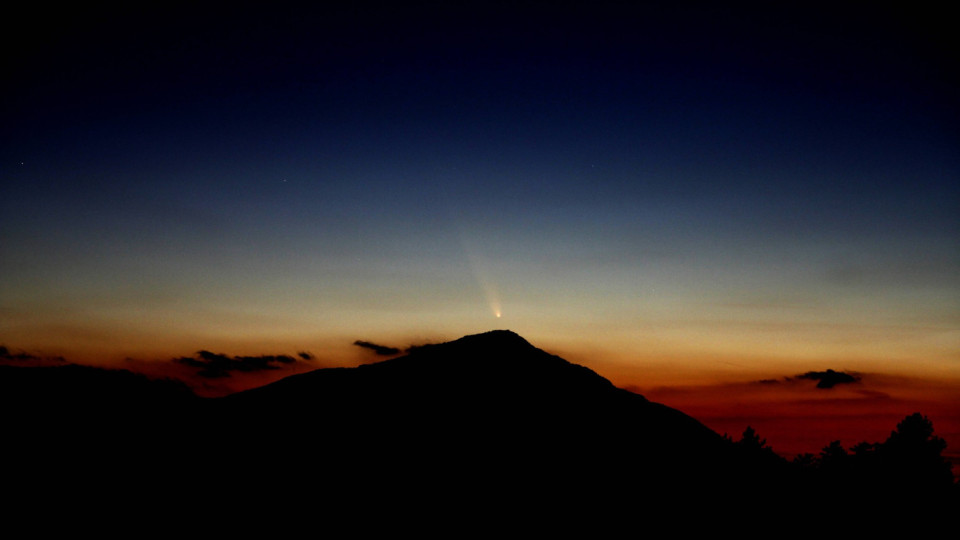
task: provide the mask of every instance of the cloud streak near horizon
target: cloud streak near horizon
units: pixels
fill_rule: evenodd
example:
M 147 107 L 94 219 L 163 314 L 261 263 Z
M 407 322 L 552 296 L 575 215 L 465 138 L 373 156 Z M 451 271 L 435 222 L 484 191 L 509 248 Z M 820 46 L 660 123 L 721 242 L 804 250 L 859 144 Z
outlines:
M 358 340 L 353 343 L 356 346 L 373 351 L 376 355 L 383 356 L 393 356 L 398 354 L 402 351 L 398 348 L 381 345 L 366 341 Z
M 312 359 L 312 355 L 305 353 L 298 353 L 299 359 L 286 355 L 234 356 L 233 357 L 204 350 L 197 352 L 195 357 L 183 357 L 172 360 L 174 362 L 198 369 L 196 374 L 202 377 L 214 379 L 228 377 L 234 372 L 249 373 L 268 370 L 278 370 L 285 366 L 289 366 L 299 361 L 308 361 Z
M 816 387 L 823 389 L 830 389 L 839 384 L 851 384 L 859 382 L 861 379 L 859 375 L 855 374 L 841 372 L 837 372 L 831 369 L 824 371 L 811 371 L 794 377 L 801 379 L 805 379 L 817 381 Z
M 65 358 L 58 356 L 40 356 L 23 351 L 15 351 L 10 349 L 4 345 L 0 345 L 0 364 L 25 365 L 50 365 L 63 364 L 67 363 Z

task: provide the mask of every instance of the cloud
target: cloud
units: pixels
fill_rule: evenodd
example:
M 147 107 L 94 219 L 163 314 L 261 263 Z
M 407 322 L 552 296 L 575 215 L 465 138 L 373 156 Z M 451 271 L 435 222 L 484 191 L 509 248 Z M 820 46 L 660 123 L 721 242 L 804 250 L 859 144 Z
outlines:
M 44 357 L 38 356 L 22 351 L 14 352 L 5 346 L 0 346 L 0 363 L 16 364 L 29 362 L 33 365 L 38 364 L 48 364 L 52 363 L 57 364 L 64 363 L 67 361 L 62 357 Z
M 361 340 L 356 340 L 353 344 L 360 347 L 372 350 L 376 354 L 382 356 L 391 356 L 401 353 L 400 349 L 393 347 L 385 346 Z
M 9 350 L 6 346 L 0 346 L 0 359 L 5 360 L 12 360 L 25 361 L 36 360 L 40 358 L 24 352 L 14 353 Z
M 279 369 L 285 365 L 291 365 L 299 361 L 295 357 L 284 355 L 237 356 L 232 357 L 222 354 L 214 353 L 206 350 L 196 352 L 196 357 L 185 357 L 174 359 L 174 362 L 200 369 L 197 374 L 206 378 L 216 378 L 229 377 L 232 371 L 245 373 Z M 310 360 L 314 357 L 308 353 L 301 352 L 297 356 L 303 360 Z
M 821 372 L 811 371 L 800 375 L 796 375 L 795 379 L 818 380 L 817 388 L 826 389 L 832 388 L 838 384 L 852 384 L 860 381 L 860 376 L 856 374 L 852 374 L 843 372 L 838 372 L 830 369 Z
M 782 384 L 796 383 L 806 380 L 813 380 L 818 381 L 816 387 L 822 389 L 830 389 L 839 384 L 849 384 L 861 382 L 861 375 L 857 373 L 850 373 L 828 369 L 825 371 L 811 371 L 789 377 L 783 377 L 783 379 L 765 379 L 752 381 L 752 385 L 774 386 Z
M 895 399 L 890 393 L 876 390 L 871 390 L 861 389 L 856 392 L 866 398 L 880 400 L 888 400 Z

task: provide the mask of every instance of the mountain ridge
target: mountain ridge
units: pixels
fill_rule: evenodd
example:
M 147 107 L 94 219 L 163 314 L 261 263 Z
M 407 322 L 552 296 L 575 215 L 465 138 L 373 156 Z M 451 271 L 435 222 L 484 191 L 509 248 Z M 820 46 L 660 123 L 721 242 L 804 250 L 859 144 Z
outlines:
M 419 386 L 428 383 L 463 390 L 465 386 L 477 391 L 483 383 L 514 386 L 523 382 L 534 384 L 551 371 L 561 372 L 572 381 L 577 376 L 582 377 L 581 384 L 588 381 L 598 389 L 615 389 L 611 382 L 589 369 L 538 349 L 514 332 L 507 330 L 495 330 L 489 332 L 465 336 L 453 341 L 415 347 L 405 355 L 351 368 L 324 368 L 290 376 L 266 385 L 225 396 L 226 401 L 246 399 L 250 396 L 274 391 L 279 388 L 290 390 L 297 385 L 304 385 L 333 373 L 340 375 L 372 378 L 388 375 L 400 377 L 403 383 Z M 378 385 L 377 390 L 383 391 L 388 389 Z M 279 392 L 276 398 L 283 399 Z
M 731 451 L 730 443 L 698 421 L 681 412 L 620 388 L 591 370 L 538 349 L 513 332 L 501 330 L 462 337 L 454 341 L 418 348 L 404 356 L 353 368 L 322 369 L 296 375 L 214 401 L 219 426 L 226 426 L 221 439 L 229 441 L 231 433 L 260 432 L 265 440 L 291 447 L 314 445 L 315 433 L 302 430 L 303 425 L 314 424 L 327 440 L 339 441 L 326 454 L 336 462 L 358 464 L 375 471 L 374 476 L 391 476 L 396 472 L 379 466 L 382 451 L 420 472 L 420 479 L 439 480 L 452 469 L 475 482 L 487 483 L 489 479 L 534 478 L 548 486 L 558 476 L 575 485 L 591 485 L 636 468 L 649 484 L 665 486 L 678 479 L 681 485 L 724 470 L 719 463 L 708 465 L 705 473 L 698 464 L 706 455 L 722 461 Z M 462 462 L 484 463 L 464 469 Z
M 681 514 L 692 508 L 734 510 L 747 504 L 792 511 L 792 504 L 810 504 L 822 489 L 848 486 L 846 477 L 820 476 L 787 463 L 755 437 L 736 442 L 717 434 L 687 414 L 618 387 L 591 370 L 537 348 L 512 331 L 498 330 L 414 349 L 404 356 L 356 367 L 319 369 L 221 398 L 198 398 L 179 385 L 155 384 L 142 377 L 92 368 L 11 368 L 0 372 L 5 409 L 14 412 L 5 427 L 11 444 L 4 451 L 11 468 L 6 480 L 28 500 L 44 497 L 50 485 L 74 500 L 85 500 L 90 485 L 116 495 L 114 502 L 124 508 L 167 504 L 164 493 L 179 493 L 217 512 L 234 512 L 269 494 L 289 494 L 307 488 L 312 497 L 335 505 L 377 497 L 375 507 L 417 516 L 425 508 L 477 520 L 505 508 L 528 509 L 532 500 L 539 506 L 534 515 L 547 519 L 544 508 L 574 508 L 594 515 L 656 507 Z M 873 502 L 906 500 L 884 476 L 859 486 L 858 495 Z M 912 500 L 927 500 L 911 492 Z

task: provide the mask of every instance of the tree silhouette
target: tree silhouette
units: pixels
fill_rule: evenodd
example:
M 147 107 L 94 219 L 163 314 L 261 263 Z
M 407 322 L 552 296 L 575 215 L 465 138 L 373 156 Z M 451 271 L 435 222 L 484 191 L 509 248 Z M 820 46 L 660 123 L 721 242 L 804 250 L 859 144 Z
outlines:
M 837 476 L 842 476 L 847 474 L 850 463 L 849 456 L 840 441 L 832 441 L 820 451 L 820 468 L 823 472 Z
M 761 438 L 751 426 L 748 426 L 743 433 L 741 439 L 737 444 L 745 450 L 752 451 L 760 451 L 766 448 L 766 440 Z
M 744 458 L 753 460 L 759 463 L 764 463 L 768 465 L 781 462 L 786 463 L 767 443 L 766 439 L 761 438 L 757 432 L 752 427 L 748 426 L 743 433 L 740 440 L 735 444 L 740 450 Z
M 793 461 L 794 465 L 795 465 L 803 470 L 811 470 L 816 468 L 819 464 L 818 457 L 809 452 L 796 455 Z
M 827 446 L 822 449 L 820 453 L 820 461 L 821 467 L 834 468 L 841 467 L 847 463 L 848 454 L 841 444 L 840 440 L 834 440 Z
M 849 455 L 839 440 L 834 440 L 821 450 L 817 460 L 818 468 L 817 473 L 826 484 L 835 488 L 841 486 L 848 486 L 852 484 L 851 471 L 851 460 Z
M 944 459 L 941 454 L 946 447 L 946 443 L 942 438 L 935 436 L 932 421 L 919 413 L 914 413 L 900 422 L 887 440 L 878 449 L 888 481 L 902 489 L 915 490 L 931 490 L 938 491 L 952 487 L 953 483 L 951 464 Z
M 855 458 L 865 458 L 874 456 L 880 447 L 880 443 L 869 443 L 864 441 L 855 445 L 851 448 L 851 452 Z
M 861 442 L 846 450 L 839 440 L 832 441 L 817 454 L 799 454 L 793 461 L 794 469 L 801 478 L 801 485 L 827 493 L 843 493 L 856 500 L 876 503 L 957 500 L 960 496 L 960 484 L 954 484 L 950 463 L 940 455 L 946 447 L 945 440 L 934 435 L 933 423 L 918 412 L 904 418 L 884 443 Z M 739 445 L 756 449 L 761 448 L 765 441 L 761 441 L 752 430 L 748 429 Z

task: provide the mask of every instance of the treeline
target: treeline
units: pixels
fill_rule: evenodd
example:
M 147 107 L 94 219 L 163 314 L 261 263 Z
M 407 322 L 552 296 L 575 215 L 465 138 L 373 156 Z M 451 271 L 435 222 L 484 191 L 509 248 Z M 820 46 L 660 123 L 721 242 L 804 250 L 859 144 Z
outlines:
M 960 500 L 960 482 L 954 480 L 950 463 L 942 455 L 946 447 L 944 439 L 935 435 L 932 422 L 920 413 L 914 413 L 904 418 L 884 442 L 860 442 L 847 449 L 837 439 L 824 447 L 818 454 L 806 453 L 796 456 L 789 466 L 798 488 L 824 493 L 829 492 L 842 493 L 847 497 L 874 499 L 906 498 L 948 500 Z M 774 451 L 749 426 L 735 445 L 755 458 L 773 459 Z

